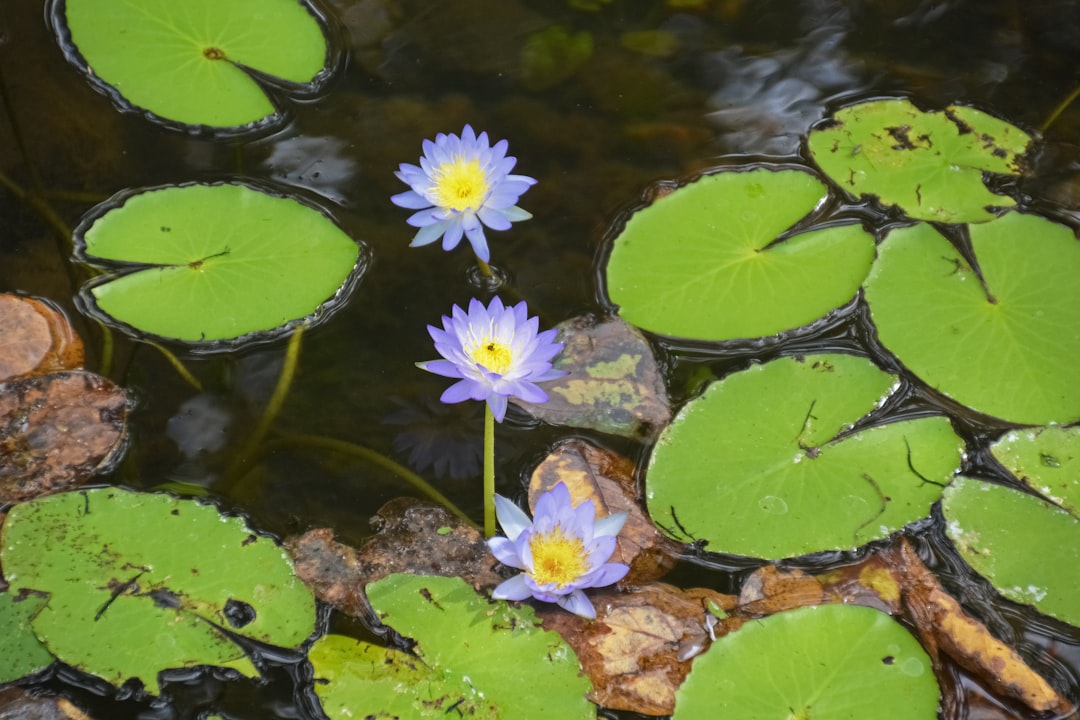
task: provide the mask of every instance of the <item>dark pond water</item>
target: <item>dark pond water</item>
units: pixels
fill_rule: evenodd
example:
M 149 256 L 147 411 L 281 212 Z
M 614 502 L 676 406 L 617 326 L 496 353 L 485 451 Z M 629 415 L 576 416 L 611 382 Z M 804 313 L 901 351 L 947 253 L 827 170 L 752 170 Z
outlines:
M 392 175 L 399 162 L 417 162 L 421 140 L 471 124 L 509 142 L 519 172 L 540 179 L 521 201 L 535 219 L 490 236 L 494 261 L 547 326 L 579 314 L 608 312 L 598 292 L 597 265 L 608 230 L 653 185 L 741 159 L 802 161 L 804 131 L 840 103 L 875 96 L 908 96 L 929 109 L 962 100 L 1035 132 L 1052 119 L 1030 173 L 1016 188 L 1026 203 L 1070 220 L 1080 205 L 1080 105 L 1056 112 L 1080 80 L 1080 3 L 1063 1 L 799 0 L 597 0 L 592 11 L 554 0 L 323 0 L 349 61 L 321 98 L 289 106 L 290 122 L 280 131 L 247 141 L 213 142 L 159 129 L 138 117 L 119 113 L 65 62 L 45 24 L 38 0 L 0 1 L 0 66 L 5 114 L 0 120 L 0 171 L 22 187 L 43 186 L 61 221 L 72 227 L 93 204 L 126 187 L 246 175 L 294 189 L 321 205 L 372 252 L 369 271 L 343 309 L 305 337 L 299 372 L 276 429 L 349 440 L 407 464 L 413 451 L 415 467 L 472 516 L 480 516 L 478 474 L 482 416 L 476 407 L 443 408 L 435 401 L 446 382 L 415 369 L 414 362 L 434 357 L 425 326 L 478 293 L 467 278 L 473 262 L 464 247 L 448 255 L 434 246 L 410 250 L 406 213 L 388 197 L 405 189 Z M 369 463 L 303 447 L 278 445 L 226 483 L 222 479 L 266 403 L 282 365 L 281 343 L 226 355 L 180 357 L 206 388 L 196 392 L 153 348 L 119 339 L 109 376 L 132 390 L 138 402 L 128 455 L 108 480 L 142 489 L 179 482 L 210 488 L 264 529 L 282 535 L 328 525 L 346 542 L 359 543 L 371 532 L 367 521 L 384 502 L 409 491 L 396 476 Z M 236 719 L 310 717 L 293 695 L 301 669 L 288 662 L 269 671 L 269 682 L 219 680 L 204 674 L 170 683 L 171 704 L 99 698 L 83 679 L 60 677 L 47 682 L 107 718 L 192 718 L 212 708 Z M 4 188 L 0 192 L 0 287 L 50 298 L 68 310 L 89 346 L 89 366 L 95 370 L 101 333 L 75 309 L 71 297 L 83 279 L 69 262 L 70 248 L 29 204 Z M 1080 698 L 1080 633 L 1003 602 L 952 559 L 935 527 L 923 528 L 918 540 L 932 548 L 952 591 L 1076 701 Z M 793 350 L 865 347 L 869 334 L 858 310 L 797 343 L 708 350 L 659 343 L 673 399 L 681 403 L 708 377 Z M 499 491 L 519 497 L 524 475 L 553 441 L 569 433 L 512 417 L 497 430 Z M 675 583 L 735 590 L 742 571 L 715 558 L 690 558 L 669 578 Z M 591 37 L 592 54 L 575 62 L 563 49 L 523 52 L 530 38 L 559 36 L 553 27 Z M 961 412 L 954 417 L 973 448 L 1005 428 Z M 1025 717 L 988 701 L 962 713 L 967 718 Z M 593 440 L 641 460 L 648 447 L 593 434 Z M 913 392 L 908 408 L 934 403 Z M 988 472 L 972 452 L 969 470 Z M 818 567 L 843 558 L 813 559 Z

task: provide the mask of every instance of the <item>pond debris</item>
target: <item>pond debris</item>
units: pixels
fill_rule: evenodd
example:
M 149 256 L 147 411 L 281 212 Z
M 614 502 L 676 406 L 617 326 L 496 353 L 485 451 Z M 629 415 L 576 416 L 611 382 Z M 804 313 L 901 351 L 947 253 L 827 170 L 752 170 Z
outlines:
M 11 687 L 0 692 L 0 718 L 7 720 L 93 720 L 85 713 L 64 697 L 42 696 L 17 687 Z
M 332 528 L 318 528 L 285 541 L 285 549 L 292 556 L 298 577 L 309 586 L 318 598 L 346 614 L 358 618 L 371 618 L 371 612 L 363 592 L 366 585 L 395 573 L 460 577 L 477 589 L 493 587 L 505 579 L 495 572 L 496 560 L 488 551 L 482 534 L 442 508 L 429 506 L 414 498 L 397 498 L 385 504 L 371 522 L 377 532 L 360 549 L 335 541 Z
M 710 604 L 726 611 L 735 608 L 736 598 L 706 589 L 683 590 L 666 584 L 656 583 L 626 593 L 606 589 L 593 593 L 592 598 L 598 616 L 593 622 L 552 608 L 538 608 L 537 613 L 546 629 L 557 631 L 574 649 L 594 688 L 588 698 L 604 707 L 652 715 L 670 715 L 674 710 L 675 692 L 690 671 L 692 659 L 709 647 L 713 637 L 737 627 L 741 621 L 734 617 L 718 621 L 708 610 Z M 728 626 L 717 633 L 716 623 Z

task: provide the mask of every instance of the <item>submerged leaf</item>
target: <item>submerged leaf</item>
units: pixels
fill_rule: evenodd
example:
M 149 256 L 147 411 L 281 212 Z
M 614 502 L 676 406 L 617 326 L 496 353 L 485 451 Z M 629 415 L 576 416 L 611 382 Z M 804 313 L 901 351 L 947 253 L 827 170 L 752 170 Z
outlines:
M 542 403 L 515 402 L 539 419 L 552 424 L 592 429 L 630 437 L 646 436 L 657 432 L 670 421 L 671 415 L 666 389 L 651 347 L 639 331 L 616 317 L 598 322 L 589 318 L 575 318 L 560 324 L 558 339 L 565 346 L 554 362 L 554 368 L 568 372 L 567 376 L 542 384 L 549 401 Z

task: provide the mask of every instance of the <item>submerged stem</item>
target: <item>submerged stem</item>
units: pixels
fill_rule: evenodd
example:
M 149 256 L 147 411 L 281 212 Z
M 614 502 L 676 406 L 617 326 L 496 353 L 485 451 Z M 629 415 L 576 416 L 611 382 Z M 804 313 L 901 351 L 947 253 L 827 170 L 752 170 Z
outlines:
M 198 391 L 202 392 L 203 388 L 200 382 L 183 364 L 176 355 L 162 345 L 150 342 L 149 344 L 159 351 L 174 368 L 181 377 Z
M 1077 86 L 1051 113 L 1043 123 L 1040 128 L 1040 132 L 1045 133 L 1048 129 L 1058 118 L 1080 95 L 1080 86 Z
M 495 491 L 494 446 L 494 417 L 490 406 L 485 402 L 484 449 L 484 459 L 483 466 L 484 478 L 483 482 L 484 502 L 484 533 L 486 538 L 494 537 L 496 531 L 494 499 Z
M 431 485 L 422 477 L 391 459 L 369 448 L 350 442 L 322 436 L 285 434 L 268 446 L 268 450 L 278 445 L 310 447 L 328 450 L 367 461 L 389 471 L 408 483 L 415 489 L 449 511 L 469 526 L 476 528 L 476 523 L 451 501 Z

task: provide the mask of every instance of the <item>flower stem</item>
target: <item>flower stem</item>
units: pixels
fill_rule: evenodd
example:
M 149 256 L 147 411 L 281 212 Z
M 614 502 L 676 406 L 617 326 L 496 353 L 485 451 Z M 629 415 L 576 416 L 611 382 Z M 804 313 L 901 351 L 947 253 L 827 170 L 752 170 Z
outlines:
M 478 257 L 476 259 L 478 267 L 483 277 L 487 278 L 491 278 L 494 276 L 491 265 Z
M 484 533 L 486 538 L 494 537 L 496 530 L 494 499 L 495 491 L 494 446 L 494 417 L 489 405 L 485 402 L 484 451 Z

